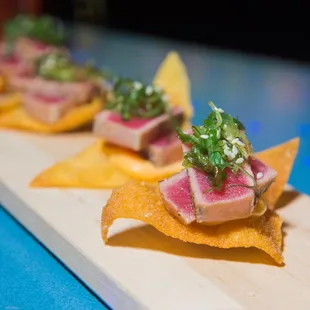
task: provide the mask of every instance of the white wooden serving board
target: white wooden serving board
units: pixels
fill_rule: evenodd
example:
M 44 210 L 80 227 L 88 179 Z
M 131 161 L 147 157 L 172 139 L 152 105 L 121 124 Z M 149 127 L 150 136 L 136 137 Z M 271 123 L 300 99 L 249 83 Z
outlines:
M 133 220 L 118 220 L 112 227 L 111 235 L 118 234 L 111 245 L 105 246 L 100 237 L 100 218 L 102 208 L 110 195 L 109 191 L 90 190 L 28 189 L 28 182 L 43 169 L 68 156 L 74 154 L 94 140 L 89 134 L 67 135 L 55 137 L 38 136 L 7 131 L 0 131 L 0 203 L 24 225 L 114 309 L 157 309 L 197 310 L 282 309 L 310 309 L 310 199 L 304 195 L 299 195 L 292 191 L 287 191 L 282 199 L 287 204 L 278 211 L 284 219 L 285 244 L 284 255 L 286 264 L 283 268 L 275 266 L 270 258 L 261 251 L 254 249 L 242 249 L 224 250 L 184 243 L 165 236 L 150 227 Z

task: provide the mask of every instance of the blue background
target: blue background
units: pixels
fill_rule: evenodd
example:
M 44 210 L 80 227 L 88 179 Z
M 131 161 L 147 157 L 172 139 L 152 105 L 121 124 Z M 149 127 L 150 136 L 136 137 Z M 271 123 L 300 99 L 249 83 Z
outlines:
M 249 138 L 253 143 L 255 150 L 258 151 L 297 136 L 301 137 L 300 149 L 289 181 L 296 189 L 308 194 L 310 193 L 310 146 L 308 142 L 310 135 L 310 67 L 269 59 L 255 58 L 228 52 L 211 50 L 197 45 L 185 46 L 176 42 L 160 41 L 153 39 L 114 33 L 79 25 L 71 29 L 71 44 L 74 58 L 81 63 L 92 57 L 98 65 L 111 69 L 116 73 L 135 78 L 139 80 L 150 82 L 158 66 L 169 50 L 177 50 L 186 64 L 192 85 L 192 97 L 195 110 L 194 124 L 199 124 L 209 112 L 208 101 L 212 100 L 217 106 L 238 117 L 246 125 Z M 45 249 L 0 207 L 0 309 L 105 309 L 105 306 Z

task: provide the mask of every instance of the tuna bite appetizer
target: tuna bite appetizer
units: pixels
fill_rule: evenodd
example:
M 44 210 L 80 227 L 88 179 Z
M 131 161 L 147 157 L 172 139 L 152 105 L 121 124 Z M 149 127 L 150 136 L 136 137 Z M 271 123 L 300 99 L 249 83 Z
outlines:
M 39 57 L 35 60 L 32 74 L 22 74 L 11 76 L 8 82 L 11 90 L 22 93 L 22 104 L 23 112 L 27 117 L 40 124 L 51 125 L 57 124 L 72 112 L 84 107 L 92 108 L 93 101 L 95 100 L 104 102 L 105 90 L 99 87 L 99 80 L 103 80 L 103 75 L 98 69 L 93 66 L 87 65 L 78 65 L 65 55 L 59 52 L 56 52 Z M 101 110 L 102 105 L 95 104 L 97 108 L 94 109 L 96 113 Z M 88 122 L 92 121 L 95 114 L 93 112 Z M 13 127 L 16 125 L 11 125 L 8 120 L 7 125 Z
M 176 127 L 182 126 L 185 131 L 189 127 L 193 113 L 190 97 L 190 85 L 185 66 L 176 52 L 170 52 L 159 67 L 151 84 L 146 85 L 130 79 L 115 78 L 111 75 L 109 89 L 106 103 L 101 111 L 96 115 L 93 125 L 93 131 L 97 137 L 96 141 L 80 152 L 71 157 L 59 162 L 43 171 L 31 181 L 31 187 L 99 188 L 111 189 L 122 185 L 131 180 L 142 180 L 153 184 L 182 170 L 182 161 L 183 157 L 182 144 L 176 133 Z
M 180 107 L 171 107 L 169 104 L 169 98 L 160 87 L 153 85 L 144 85 L 140 82 L 124 79 L 118 79 L 115 83 L 112 93 L 112 97 L 108 102 L 104 110 L 97 115 L 95 119 L 93 131 L 97 136 L 114 145 L 128 149 L 139 154 L 152 162 L 155 166 L 165 166 L 181 160 L 183 156 L 181 143 L 177 138 L 175 134 L 175 128 L 182 125 L 184 118 L 184 110 Z
M 183 165 L 185 169 L 178 174 L 182 176 L 173 176 L 163 181 L 159 185 L 167 210 L 178 217 L 184 223 L 190 223 L 195 222 L 205 224 L 213 224 L 251 217 L 257 203 L 275 180 L 277 176 L 277 172 L 266 164 L 254 157 L 252 145 L 248 140 L 245 132 L 245 128 L 241 122 L 210 102 L 212 111 L 201 126 L 193 126 L 192 131 L 186 133 L 177 128 L 178 137 L 183 144 L 184 158 Z M 181 177 L 189 185 L 186 190 L 182 187 L 182 194 L 187 200 L 191 197 L 192 207 L 192 212 L 188 213 L 188 202 L 183 206 L 181 201 L 172 198 L 180 196 L 180 188 L 176 183 Z M 182 212 L 183 208 L 187 212 Z
M 283 264 L 282 247 L 282 220 L 274 210 L 277 202 L 288 180 L 297 152 L 299 144 L 299 137 L 287 142 L 254 154 L 252 146 L 247 137 L 245 128 L 241 122 L 210 102 L 212 110 L 201 126 L 192 126 L 192 130 L 185 130 L 177 129 L 177 136 L 182 144 L 183 156 L 183 167 L 176 173 L 159 181 L 157 185 L 150 185 L 145 182 L 131 181 L 113 190 L 112 194 L 107 203 L 102 210 L 101 231 L 104 242 L 109 243 L 109 227 L 118 219 L 128 219 L 139 220 L 154 227 L 159 231 L 170 237 L 187 242 L 221 248 L 246 248 L 255 247 L 269 254 L 277 264 Z M 116 237 L 120 238 L 127 231 L 123 231 Z M 150 240 L 146 240 L 147 245 L 154 236 Z
M 4 40 L 1 45 L 0 52 L 0 72 L 8 76 L 27 73 L 31 72 L 33 64 L 33 60 L 39 57 L 57 51 L 66 54 L 69 52 L 63 47 L 66 35 L 63 24 L 58 20 L 47 15 L 43 15 L 38 17 L 23 15 L 19 15 L 5 23 L 3 31 L 4 35 Z

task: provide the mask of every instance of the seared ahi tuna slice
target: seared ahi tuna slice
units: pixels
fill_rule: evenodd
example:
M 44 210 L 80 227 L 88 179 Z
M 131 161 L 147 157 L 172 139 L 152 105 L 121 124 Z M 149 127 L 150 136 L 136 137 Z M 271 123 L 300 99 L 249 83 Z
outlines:
M 61 48 L 51 45 L 45 44 L 41 42 L 28 38 L 20 38 L 16 41 L 15 46 L 15 51 L 16 55 L 23 59 L 28 60 L 35 59 L 33 58 L 39 57 L 52 52 L 59 51 L 64 53 L 68 53 L 66 49 L 65 48 Z
M 168 135 L 160 138 L 151 143 L 148 148 L 148 159 L 152 162 L 157 166 L 162 166 L 170 164 L 183 159 L 182 145 L 180 141 L 175 134 L 171 134 L 173 135 Z
M 141 118 L 133 117 L 128 121 L 123 120 L 120 114 L 105 110 L 98 114 L 95 118 L 94 126 L 93 130 L 96 135 L 105 139 L 111 143 L 136 151 L 140 151 L 147 148 L 149 144 L 161 136 L 172 132 L 170 117 L 167 113 L 153 118 Z M 175 108 L 173 113 L 179 122 L 183 119 L 183 111 L 179 108 Z
M 94 92 L 94 87 L 91 83 L 87 82 L 62 82 L 46 80 L 39 78 L 37 78 L 35 83 L 31 86 L 31 90 L 38 92 L 47 96 L 54 96 L 60 94 L 67 97 L 68 96 L 73 97 L 77 103 L 84 103 L 91 100 L 92 96 Z
M 160 190 L 165 206 L 170 214 L 171 214 L 177 218 L 185 224 L 189 224 L 195 221 L 195 216 L 193 203 L 191 197 L 189 181 L 188 175 L 185 169 L 178 173 L 168 178 L 163 181 L 159 182 L 159 186 Z
M 205 173 L 195 168 L 189 168 L 188 171 L 192 196 L 194 201 L 196 220 L 199 223 L 214 223 L 246 218 L 250 216 L 254 208 L 255 200 L 255 196 L 254 189 L 245 187 L 246 186 L 253 186 L 253 181 L 251 177 L 239 172 L 235 174 L 230 170 L 226 169 L 226 177 L 221 191 L 211 190 L 211 183 Z M 244 166 L 244 168 L 251 176 L 252 174 L 249 166 Z
M 37 89 L 40 89 L 37 79 L 31 76 L 21 73 L 23 74 L 18 74 L 10 77 L 9 81 L 9 85 L 12 90 L 19 91 L 33 91 Z
M 76 102 L 70 97 L 66 97 L 58 95 L 53 96 L 53 97 L 40 94 L 36 93 L 26 93 L 23 97 L 23 104 L 26 111 L 30 116 L 44 123 L 48 124 L 52 124 L 56 122 L 75 106 Z
M 32 72 L 33 70 L 33 65 L 29 63 L 23 61 L 19 58 L 14 55 L 10 57 L 0 57 L 0 73 L 9 77 L 22 74 L 27 74 Z
M 65 83 L 60 83 L 58 84 L 61 90 L 64 94 L 73 95 L 76 100 L 80 103 L 84 103 L 90 101 L 94 94 L 96 90 L 96 86 L 89 82 L 63 82 Z
M 256 180 L 257 188 L 257 190 L 259 194 L 260 195 L 267 191 L 270 186 L 275 180 L 277 173 L 275 170 L 256 158 L 249 158 L 249 162 L 251 166 L 251 169 Z
M 47 80 L 40 78 L 31 77 L 26 75 L 18 75 L 10 78 L 10 85 L 12 89 L 20 91 L 26 91 L 43 94 L 48 97 L 60 96 L 64 96 L 66 97 L 70 96 L 74 98 L 78 103 L 85 103 L 91 99 L 95 91 L 95 86 L 88 82 L 62 82 Z

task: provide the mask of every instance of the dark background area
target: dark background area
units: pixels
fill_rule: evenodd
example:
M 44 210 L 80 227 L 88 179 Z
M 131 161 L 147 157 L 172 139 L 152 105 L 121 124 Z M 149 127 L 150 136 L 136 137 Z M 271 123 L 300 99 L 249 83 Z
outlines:
M 247 53 L 261 54 L 302 61 L 310 63 L 309 29 L 309 23 L 310 1 L 302 1 L 286 2 L 275 0 L 225 1 L 171 1 L 167 0 L 143 1 L 107 0 L 64 0 L 57 2 L 53 0 L 43 0 L 43 12 L 55 15 L 69 21 L 81 21 L 110 28 L 145 34 L 149 34 L 218 47 L 238 50 Z

